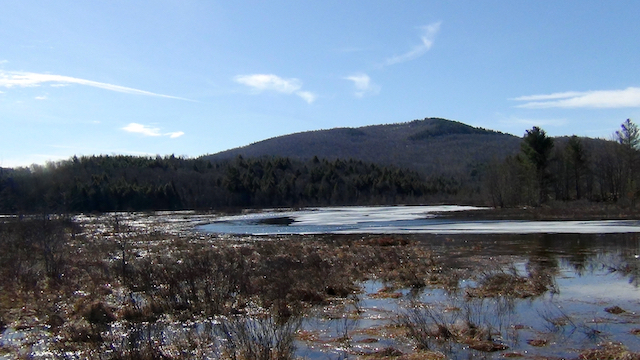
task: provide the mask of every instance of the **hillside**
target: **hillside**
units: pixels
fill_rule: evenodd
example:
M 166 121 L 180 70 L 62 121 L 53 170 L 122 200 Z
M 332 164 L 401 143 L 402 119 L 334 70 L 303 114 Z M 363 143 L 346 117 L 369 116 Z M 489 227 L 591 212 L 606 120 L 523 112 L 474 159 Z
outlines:
M 502 159 L 506 156 L 518 152 L 521 138 L 499 132 L 473 127 L 459 122 L 436 118 L 429 118 L 400 124 L 378 125 L 355 128 L 339 128 L 298 133 L 272 138 L 246 146 L 202 157 L 208 160 L 232 159 L 240 155 L 244 157 L 279 156 L 302 159 L 310 159 L 314 157 L 330 159 L 349 158 L 412 169 L 425 174 L 471 174 L 477 167 L 487 163 L 494 159 Z
M 520 152 L 521 138 L 442 119 L 427 119 L 401 124 L 336 129 L 295 134 L 267 140 L 245 147 L 199 158 L 166 157 L 104 156 L 83 156 L 26 168 L 0 169 L 0 213 L 47 213 L 197 209 L 222 209 L 343 205 L 369 205 L 456 202 L 505 206 L 536 205 L 551 199 L 560 200 L 625 201 L 632 204 L 640 192 L 632 188 L 637 177 L 633 166 L 637 152 L 616 141 L 571 137 L 555 137 L 552 152 L 546 155 L 548 162 L 541 177 L 526 153 L 516 159 L 507 156 Z M 542 185 L 537 179 L 547 180 Z

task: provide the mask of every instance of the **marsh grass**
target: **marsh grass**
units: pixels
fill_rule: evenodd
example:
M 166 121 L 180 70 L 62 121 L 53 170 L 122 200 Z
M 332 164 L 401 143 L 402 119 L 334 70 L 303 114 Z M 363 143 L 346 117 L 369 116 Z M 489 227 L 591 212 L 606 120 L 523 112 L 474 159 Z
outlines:
M 500 335 L 491 319 L 495 318 L 483 308 L 482 302 L 471 303 L 465 300 L 461 307 L 455 306 L 450 306 L 444 309 L 438 309 L 433 305 L 414 303 L 399 316 L 399 325 L 406 329 L 408 337 L 415 343 L 417 348 L 421 350 L 454 353 L 464 346 L 483 352 L 491 352 L 504 350 L 509 348 L 499 340 L 494 338 L 496 334 Z
M 553 332 L 557 332 L 561 331 L 564 332 L 568 330 L 572 334 L 578 326 L 572 317 L 567 314 L 561 307 L 551 304 L 547 304 L 547 306 L 540 310 L 538 310 L 538 314 L 545 322 L 548 331 Z
M 143 359 L 294 359 L 297 343 L 325 341 L 315 332 L 299 332 L 303 318 L 327 308 L 337 308 L 333 322 L 336 338 L 323 344 L 338 349 L 343 358 L 441 359 L 462 354 L 460 349 L 475 349 L 483 353 L 505 349 L 510 314 L 517 299 L 530 299 L 555 290 L 555 268 L 532 257 L 524 269 L 477 257 L 464 260 L 464 266 L 448 261 L 444 251 L 436 252 L 429 244 L 408 236 L 340 235 L 235 238 L 164 230 L 157 224 L 141 224 L 131 213 L 84 218 L 74 221 L 67 217 L 41 217 L 4 220 L 0 227 L 0 243 L 7 251 L 0 253 L 0 327 L 27 333 L 40 331 L 50 338 L 49 354 L 54 358 Z M 432 289 L 441 289 L 456 302 L 442 308 L 415 302 L 400 313 L 393 327 L 394 342 L 409 337 L 418 349 L 381 345 L 373 350 L 359 351 L 359 298 L 405 303 Z M 599 323 L 579 323 L 569 315 L 549 310 L 541 315 L 547 319 L 548 331 L 566 334 L 577 332 L 593 337 L 591 343 L 604 340 Z M 25 339 L 21 346 L 6 345 L 1 350 L 10 358 L 33 358 L 39 338 Z M 362 283 L 375 280 L 385 286 L 375 295 L 362 295 Z M 627 262 L 611 264 L 616 272 L 634 274 L 630 257 Z M 462 280 L 473 280 L 473 287 L 461 287 Z M 383 339 L 379 332 L 366 337 L 377 341 Z
M 635 252 L 631 253 L 626 253 L 616 254 L 619 256 L 611 256 L 602 260 L 603 264 L 611 273 L 616 273 L 629 279 L 630 283 L 637 287 L 640 286 L 640 262 L 639 255 Z
M 302 321 L 302 317 L 290 317 L 283 319 L 270 313 L 252 317 L 232 316 L 221 319 L 217 332 L 223 341 L 220 342 L 222 357 L 226 359 L 243 360 L 286 360 L 293 359 L 295 354 L 294 340 Z
M 499 267 L 492 270 L 485 270 L 480 272 L 477 282 L 478 286 L 465 289 L 467 297 L 476 297 L 481 298 L 488 297 L 525 298 L 537 297 L 550 291 L 557 292 L 552 268 L 535 267 L 529 271 L 527 275 L 521 275 L 515 267 L 511 266 L 507 267 Z
M 578 359 L 581 360 L 640 360 L 640 353 L 630 352 L 624 345 L 616 343 L 610 342 L 605 342 L 607 343 L 600 344 L 597 348 L 583 351 L 579 354 Z
M 564 340 L 577 335 L 582 337 L 582 339 L 588 343 L 596 344 L 607 339 L 609 335 L 606 330 L 606 324 L 594 314 L 590 321 L 585 321 L 569 315 L 560 307 L 552 303 L 548 303 L 544 309 L 537 311 L 540 318 L 544 320 L 547 330 L 552 334 L 560 334 Z
M 0 229 L 0 240 L 6 251 L 1 253 L 0 325 L 17 329 L 45 326 L 52 335 L 59 338 L 53 349 L 62 357 L 64 353 L 91 354 L 107 349 L 112 358 L 124 359 L 165 358 L 188 358 L 204 346 L 198 338 L 222 339 L 218 346 L 231 358 L 249 358 L 263 354 L 265 347 L 278 348 L 269 355 L 272 359 L 293 357 L 293 339 L 301 317 L 313 306 L 355 298 L 363 280 L 380 279 L 396 287 L 423 287 L 429 278 L 443 271 L 428 249 L 404 238 L 319 236 L 315 238 L 252 239 L 230 242 L 210 236 L 184 236 L 163 232 L 154 227 L 136 224 L 128 213 L 97 218 L 86 217 L 82 225 L 63 217 L 42 217 L 5 220 Z M 221 326 L 225 331 L 204 336 L 202 332 L 169 335 L 161 339 L 167 321 L 202 321 L 215 318 L 225 319 Z M 127 341 L 118 341 L 112 331 L 125 331 Z M 177 348 L 191 349 L 180 356 Z

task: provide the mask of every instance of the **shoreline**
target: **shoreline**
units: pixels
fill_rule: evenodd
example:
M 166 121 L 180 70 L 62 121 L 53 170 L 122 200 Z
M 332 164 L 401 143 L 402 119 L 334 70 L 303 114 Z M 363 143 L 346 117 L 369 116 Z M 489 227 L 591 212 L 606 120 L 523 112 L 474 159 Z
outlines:
M 600 220 L 640 220 L 640 210 L 635 208 L 610 205 L 562 203 L 537 207 L 511 208 L 492 208 L 480 210 L 470 210 L 454 212 L 443 212 L 436 214 L 441 218 L 466 220 L 470 219 L 479 220 L 541 220 L 545 221 L 562 220 L 575 220 L 579 221 Z

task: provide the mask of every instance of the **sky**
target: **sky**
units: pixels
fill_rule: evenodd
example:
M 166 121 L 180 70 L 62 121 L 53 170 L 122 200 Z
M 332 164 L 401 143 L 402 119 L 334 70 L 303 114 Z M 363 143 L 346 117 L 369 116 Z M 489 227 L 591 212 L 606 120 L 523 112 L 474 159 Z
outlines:
M 0 167 L 17 167 L 69 159 L 76 156 L 128 154 L 144 156 L 171 155 L 190 157 L 211 154 L 282 135 L 313 130 L 406 122 L 436 116 L 519 136 L 536 125 L 552 136 L 575 135 L 610 139 L 627 118 L 640 124 L 640 1 L 516 1 L 508 0 L 330 1 L 218 1 L 214 0 L 90 1 L 4 0 L 0 18 Z

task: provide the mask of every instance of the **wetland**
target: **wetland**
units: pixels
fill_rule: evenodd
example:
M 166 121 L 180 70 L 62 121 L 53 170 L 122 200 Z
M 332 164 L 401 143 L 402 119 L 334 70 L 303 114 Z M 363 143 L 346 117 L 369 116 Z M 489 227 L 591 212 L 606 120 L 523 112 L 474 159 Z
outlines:
M 0 358 L 121 359 L 493 359 L 509 357 L 528 359 L 640 359 L 640 242 L 634 220 L 564 222 L 510 223 L 510 230 L 474 231 L 476 221 L 488 228 L 486 219 L 463 219 L 465 231 L 444 231 L 445 227 L 461 228 L 456 217 L 443 216 L 444 212 L 472 209 L 409 207 L 282 210 L 227 216 L 190 212 L 142 213 L 116 213 L 67 217 L 2 218 L 2 279 L 0 303 Z M 304 225 L 305 231 L 284 231 Z M 519 231 L 538 225 L 539 231 Z M 210 226 L 226 226 L 223 232 Z

